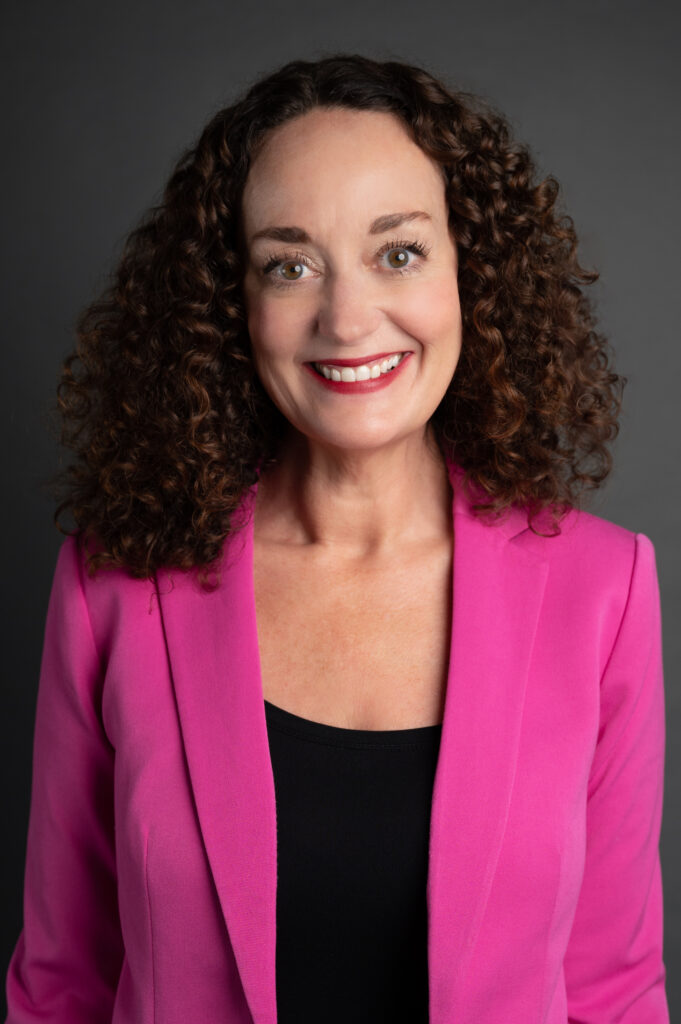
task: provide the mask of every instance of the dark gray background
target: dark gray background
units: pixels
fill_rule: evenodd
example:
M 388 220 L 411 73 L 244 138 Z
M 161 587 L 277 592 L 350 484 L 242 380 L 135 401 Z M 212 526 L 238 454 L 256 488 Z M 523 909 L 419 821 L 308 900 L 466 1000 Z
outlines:
M 655 545 L 662 600 L 668 739 L 662 854 L 665 891 L 666 959 L 672 1020 L 681 1018 L 681 988 L 678 972 L 681 935 L 679 794 L 681 778 L 679 580 L 679 432 L 677 418 L 680 338 L 670 299 L 679 277 L 679 6 L 661 2 L 465 2 L 373 3 L 267 2 L 233 5 L 205 0 L 159 4 L 51 2 L 5 4 L 2 50 L 4 234 L 2 251 L 3 419 L 2 607 L 4 676 L 0 740 L 4 769 L 1 971 L 3 975 L 21 926 L 21 896 L 29 801 L 33 721 L 46 605 L 60 537 L 52 525 L 53 504 L 41 484 L 59 465 L 49 417 L 61 360 L 72 346 L 74 317 L 102 286 L 127 234 L 145 208 L 156 201 L 175 160 L 213 112 L 233 100 L 253 79 L 294 58 L 314 59 L 338 50 L 423 64 L 453 85 L 480 93 L 508 115 L 519 138 L 530 143 L 543 173 L 555 173 L 580 236 L 582 262 L 603 275 L 594 289 L 601 327 L 612 339 L 618 371 L 628 376 L 621 433 L 614 448 L 616 470 L 589 510 L 650 537 Z

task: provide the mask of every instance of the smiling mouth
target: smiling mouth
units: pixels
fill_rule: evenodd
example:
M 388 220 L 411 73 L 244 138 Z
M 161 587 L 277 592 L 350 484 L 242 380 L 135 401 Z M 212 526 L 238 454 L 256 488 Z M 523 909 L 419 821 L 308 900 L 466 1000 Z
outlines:
M 394 353 L 396 354 L 386 358 L 381 358 L 356 366 L 339 365 L 332 363 L 322 363 L 314 362 L 310 364 L 319 375 L 336 382 L 350 383 L 365 380 L 376 379 L 393 371 L 402 361 L 407 353 Z

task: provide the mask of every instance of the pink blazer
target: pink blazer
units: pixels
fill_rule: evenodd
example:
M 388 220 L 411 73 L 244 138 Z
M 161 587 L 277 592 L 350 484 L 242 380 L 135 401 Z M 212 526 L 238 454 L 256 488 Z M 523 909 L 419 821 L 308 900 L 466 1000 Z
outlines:
M 454 493 L 453 615 L 447 697 L 432 798 L 427 891 L 430 1024 L 661 1024 L 668 1021 L 662 946 L 661 874 L 658 848 L 663 796 L 664 714 L 660 606 L 654 547 L 649 539 L 587 512 L 571 511 L 558 537 L 537 537 L 517 510 L 502 524 L 486 525 L 472 514 L 460 487 L 460 469 L 449 463 Z M 156 586 L 118 570 L 87 578 L 71 537 L 61 547 L 50 600 L 37 705 L 23 926 L 7 973 L 8 1024 L 252 1024 L 276 1024 L 275 947 L 277 864 L 275 797 L 260 676 L 252 566 L 252 506 L 257 483 L 242 503 L 248 525 L 230 538 L 221 585 L 210 594 L 201 590 L 190 573 L 163 572 Z

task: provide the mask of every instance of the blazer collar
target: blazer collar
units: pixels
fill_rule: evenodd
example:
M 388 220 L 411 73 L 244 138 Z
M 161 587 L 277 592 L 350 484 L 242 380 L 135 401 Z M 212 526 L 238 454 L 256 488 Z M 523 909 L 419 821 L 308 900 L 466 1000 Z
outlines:
M 427 890 L 430 1017 L 432 1024 L 443 1024 L 465 1010 L 465 973 L 489 895 L 504 834 L 522 723 L 527 675 L 548 568 L 547 560 L 523 540 L 529 536 L 525 514 L 516 509 L 494 526 L 477 519 L 462 486 L 463 472 L 455 462 L 447 461 L 453 494 L 454 540 L 452 621 L 449 669 L 440 747 L 432 796 Z M 277 853 L 275 793 L 261 681 L 253 581 L 253 515 L 257 483 L 248 491 L 240 508 L 242 528 L 227 539 L 219 586 L 209 593 L 200 588 L 193 573 L 159 572 L 157 587 L 184 746 L 203 839 L 228 933 L 254 1024 L 276 1024 L 276 987 L 275 970 Z

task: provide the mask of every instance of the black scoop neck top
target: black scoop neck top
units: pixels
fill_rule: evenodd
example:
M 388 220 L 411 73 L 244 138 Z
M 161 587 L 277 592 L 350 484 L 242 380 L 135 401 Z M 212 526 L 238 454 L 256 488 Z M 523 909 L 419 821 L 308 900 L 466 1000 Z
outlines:
M 392 730 L 361 730 L 336 727 L 306 719 L 264 701 L 276 797 L 277 821 L 277 916 L 276 967 L 278 1024 L 336 1024 L 380 1022 L 419 1024 L 428 1022 L 427 915 L 426 894 L 432 790 L 440 743 L 441 725 Z

